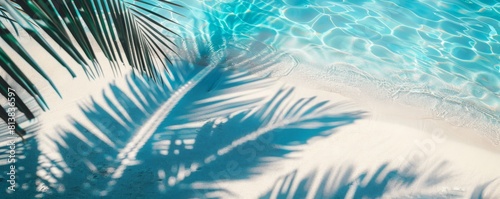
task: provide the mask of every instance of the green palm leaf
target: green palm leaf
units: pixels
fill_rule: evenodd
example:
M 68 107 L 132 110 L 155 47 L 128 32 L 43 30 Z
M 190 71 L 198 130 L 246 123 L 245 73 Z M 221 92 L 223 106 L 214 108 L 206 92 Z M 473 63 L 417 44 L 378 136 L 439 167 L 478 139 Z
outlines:
M 172 10 L 183 6 L 167 1 L 158 1 L 153 4 L 150 0 L 95 0 L 83 1 L 61 0 L 50 1 L 42 0 L 0 0 L 0 38 L 7 43 L 10 48 L 33 68 L 57 91 L 56 86 L 38 63 L 20 43 L 17 37 L 19 28 L 25 31 L 54 58 L 74 77 L 75 73 L 65 60 L 53 48 L 57 46 L 61 48 L 75 61 L 80 65 L 89 77 L 93 78 L 102 74 L 102 60 L 98 60 L 96 52 L 101 50 L 114 71 L 118 71 L 121 67 L 130 66 L 137 72 L 143 73 L 155 80 L 161 79 L 160 70 L 166 70 L 168 75 L 172 64 L 170 56 L 175 54 L 175 45 L 172 38 L 180 36 L 170 27 L 180 27 L 181 25 L 173 20 L 152 11 L 152 8 L 160 8 L 175 15 L 183 16 Z M 21 70 L 22 65 L 8 55 L 2 45 L 0 49 L 0 66 L 13 81 L 1 81 L 0 85 L 3 89 L 8 88 L 21 88 L 34 98 L 42 109 L 47 109 L 46 104 L 37 88 Z M 34 118 L 33 110 L 26 108 L 20 98 L 17 108 L 30 119 Z M 49 38 L 54 41 L 56 45 L 52 44 L 47 39 Z M 5 23 L 9 23 L 14 28 L 9 28 Z M 94 39 L 98 44 L 93 44 Z

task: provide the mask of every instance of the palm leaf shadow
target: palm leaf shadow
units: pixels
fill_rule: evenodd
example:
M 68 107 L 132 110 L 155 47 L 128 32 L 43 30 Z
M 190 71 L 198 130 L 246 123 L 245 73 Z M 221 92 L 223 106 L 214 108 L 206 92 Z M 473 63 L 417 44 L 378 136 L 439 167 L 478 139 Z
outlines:
M 500 182 L 499 184 L 498 178 L 495 178 L 477 186 L 474 189 L 471 196 L 471 199 L 476 199 L 491 198 L 495 198 L 500 196 Z
M 41 152 L 38 149 L 37 142 L 31 137 L 27 137 L 26 142 L 22 143 L 18 139 L 15 145 L 16 147 L 15 162 L 10 163 L 6 161 L 2 161 L 2 165 L 0 165 L 0 170 L 3 172 L 0 175 L 0 182 L 4 187 L 1 192 L 0 195 L 3 198 L 14 198 L 34 198 L 38 194 L 37 192 L 25 193 L 23 192 L 28 188 L 35 190 L 40 190 L 44 184 L 43 185 L 43 180 L 38 179 L 36 174 L 37 168 L 37 164 L 31 163 L 38 158 Z M 9 174 L 11 165 L 15 166 L 15 191 L 8 190 L 8 186 L 12 185 L 9 183 L 10 175 Z M 9 154 L 9 152 L 4 150 L 10 150 L 10 145 L 2 145 L 0 151 L 4 154 Z M 29 132 L 32 130 L 25 129 Z
M 5 186 L 0 195 L 4 198 L 18 198 L 19 193 L 24 191 L 26 187 L 33 187 L 33 189 L 39 189 L 43 182 L 39 179 L 36 178 L 37 165 L 31 163 L 40 156 L 40 152 L 38 148 L 38 143 L 31 133 L 38 131 L 40 129 L 40 125 L 37 121 L 25 124 L 24 130 L 29 134 L 22 141 L 19 137 L 11 134 L 7 131 L 3 131 L 0 134 L 0 169 L 2 172 L 0 175 L 0 184 Z M 15 167 L 15 191 L 11 191 L 7 188 L 11 185 L 9 181 L 10 179 L 10 174 L 8 174 L 11 170 L 11 166 Z M 0 129 L 8 129 L 6 124 L 0 124 Z M 33 194 L 25 198 L 34 198 L 35 194 Z M 22 120 L 18 123 L 27 122 Z
M 341 167 L 336 169 L 332 168 L 323 173 L 318 170 L 312 170 L 309 174 L 302 177 L 298 176 L 296 170 L 278 179 L 272 189 L 261 197 L 262 199 L 267 198 L 304 198 L 309 195 L 315 198 L 344 198 L 348 197 L 355 198 L 376 198 L 381 197 L 385 189 L 390 181 L 400 181 L 406 184 L 411 184 L 415 180 L 416 176 L 411 174 L 404 174 L 400 173 L 396 170 L 387 169 L 388 164 L 384 164 L 376 169 L 375 173 L 369 178 L 369 182 L 362 186 L 360 182 L 367 178 L 369 172 L 365 172 L 354 177 L 354 166 L 349 166 L 346 168 Z M 312 187 L 315 181 L 319 181 L 319 187 Z M 382 177 L 381 181 L 375 179 Z M 354 194 L 350 193 L 354 189 Z
M 287 154 L 297 150 L 289 147 L 305 145 L 313 137 L 329 135 L 334 128 L 351 123 L 362 117 L 362 112 L 345 112 L 335 113 L 334 109 L 341 109 L 338 105 L 316 100 L 314 97 L 297 99 L 293 97 L 293 89 L 280 89 L 267 103 L 254 109 L 230 116 L 226 118 L 211 120 L 198 130 L 197 136 L 189 150 L 185 150 L 181 158 L 182 162 L 169 166 L 175 168 L 180 166 L 188 168 L 182 175 L 177 171 L 167 176 L 173 179 L 173 183 L 167 184 L 173 188 L 167 192 L 181 198 L 194 197 L 204 197 L 211 191 L 224 191 L 218 187 L 193 188 L 190 184 L 200 182 L 217 182 L 221 180 L 229 180 L 244 179 L 259 174 L 258 168 L 270 163 L 264 159 L 273 158 L 277 159 L 282 158 Z M 155 159 L 162 161 L 160 157 L 151 157 L 151 162 Z M 170 147 L 184 147 L 171 144 Z M 179 148 L 173 150 L 179 150 L 176 154 L 182 154 Z
M 190 152 L 193 148 L 195 143 L 200 139 L 198 132 L 207 119 L 218 118 L 230 114 L 227 110 L 238 110 L 236 112 L 247 110 L 257 106 L 262 97 L 257 95 L 248 99 L 244 97 L 250 90 L 253 95 L 269 85 L 269 81 L 258 77 L 251 78 L 234 71 L 218 68 L 211 73 L 195 87 L 184 96 L 158 126 L 151 139 L 147 141 L 137 154 L 137 162 L 146 162 L 149 164 L 144 164 L 132 165 L 124 171 L 120 178 L 128 180 L 116 181 L 116 186 L 126 186 L 134 182 L 141 183 L 142 178 L 136 178 L 136 171 L 141 170 L 147 170 L 150 174 L 154 172 L 155 179 L 159 179 L 163 183 L 163 188 L 152 186 L 139 188 L 143 191 L 147 191 L 163 193 L 169 193 L 167 184 L 176 184 L 175 178 L 183 178 L 190 175 L 182 173 L 190 169 L 198 163 L 191 160 L 192 158 L 201 157 L 205 154 L 197 155 L 200 151 Z M 213 107 L 212 112 L 202 115 L 196 115 L 197 110 L 205 109 L 206 106 Z M 233 95 L 232 100 L 228 100 L 224 95 Z M 209 101 L 206 103 L 196 103 L 200 101 Z M 138 189 L 131 186 L 130 189 Z M 199 161 L 202 159 L 198 158 L 195 160 Z M 242 94 L 238 94 L 239 89 Z M 217 82 L 217 86 L 213 85 Z M 218 99 L 210 99 L 214 97 Z
M 91 105 L 86 106 L 82 106 L 82 111 L 87 118 L 91 118 L 90 122 L 93 124 L 93 128 L 85 124 L 74 118 L 68 118 L 75 130 L 66 130 L 60 129 L 58 133 L 50 138 L 53 144 L 51 152 L 59 153 L 55 157 L 44 153 L 37 158 L 41 160 L 38 170 L 45 170 L 46 175 L 38 176 L 45 180 L 45 184 L 50 187 L 52 191 L 46 192 L 47 196 L 72 197 L 80 198 L 85 197 L 90 193 L 98 196 L 97 187 L 105 186 L 108 177 L 113 171 L 113 165 L 120 150 L 126 145 L 132 134 L 151 113 L 158 104 L 151 98 L 145 98 L 140 96 L 134 95 L 135 102 L 131 100 L 129 96 L 124 91 L 114 84 L 110 86 L 111 95 L 102 93 L 105 101 L 112 111 L 102 108 L 104 107 L 92 98 Z M 144 88 L 145 82 L 141 79 L 130 77 L 128 78 L 129 89 L 132 84 L 146 92 L 154 93 L 158 94 L 156 101 L 166 97 L 166 95 L 159 95 L 164 88 L 159 86 L 151 88 Z M 129 111 L 134 111 L 135 114 L 124 115 L 117 111 L 117 107 L 121 107 Z M 117 100 L 118 104 L 110 103 L 112 98 Z M 141 99 L 148 99 L 148 101 L 141 101 Z M 46 145 L 51 142 L 45 142 L 44 145 Z
M 42 163 L 41 169 L 47 171 L 47 176 L 42 176 L 53 189 L 52 195 L 69 196 L 75 196 L 74 190 L 79 189 L 74 184 L 84 184 L 83 192 L 98 195 L 103 191 L 114 196 L 120 195 L 119 190 L 109 189 L 102 190 L 101 187 L 109 187 L 112 180 L 112 187 L 121 186 L 130 187 L 131 182 L 145 180 L 141 175 L 146 175 L 153 179 L 161 171 L 171 170 L 164 177 L 180 176 L 182 165 L 191 165 L 198 162 L 202 163 L 208 156 L 229 145 L 236 139 L 240 139 L 253 131 L 260 131 L 257 127 L 261 124 L 277 131 L 289 129 L 290 135 L 300 133 L 293 128 L 309 128 L 311 124 L 316 125 L 313 129 L 324 130 L 347 122 L 342 120 L 340 116 L 325 116 L 329 122 L 309 117 L 304 117 L 300 121 L 301 116 L 312 116 L 333 107 L 324 102 L 312 103 L 313 99 L 304 99 L 296 101 L 294 105 L 293 100 L 287 99 L 291 94 L 293 89 L 281 89 L 263 106 L 258 104 L 260 97 L 250 100 L 238 100 L 225 104 L 226 100 L 207 100 L 215 107 L 224 107 L 228 105 L 238 107 L 242 110 L 247 110 L 230 117 L 232 125 L 236 125 L 241 120 L 248 125 L 253 125 L 258 129 L 251 129 L 242 133 L 222 136 L 217 133 L 205 138 L 213 125 L 213 121 L 208 122 L 201 129 L 196 127 L 171 130 L 171 128 L 180 124 L 185 124 L 189 121 L 203 124 L 207 117 L 185 117 L 194 113 L 187 111 L 181 111 L 186 107 L 190 107 L 195 110 L 204 107 L 204 103 L 197 104 L 192 102 L 200 102 L 202 90 L 210 97 L 222 95 L 226 89 L 232 95 L 237 88 L 251 90 L 255 88 L 262 90 L 270 83 L 260 77 L 253 81 L 239 74 L 226 76 L 219 73 L 236 74 L 232 70 L 227 70 L 220 68 L 209 74 L 205 80 L 212 81 L 212 84 L 202 82 L 199 86 L 192 88 L 192 92 L 188 92 L 159 126 L 154 134 L 153 138 L 145 143 L 145 147 L 139 149 L 137 162 L 133 163 L 126 168 L 118 181 L 110 175 L 120 166 L 116 164 L 116 158 L 130 140 L 133 132 L 140 127 L 144 120 L 170 95 L 163 93 L 167 90 L 165 86 L 160 89 L 152 89 L 150 84 L 140 81 L 129 81 L 129 87 L 133 87 L 143 91 L 140 97 L 138 92 L 132 92 L 134 96 L 130 97 L 113 84 L 110 89 L 119 104 L 115 104 L 108 95 L 104 94 L 105 102 L 110 104 L 111 111 L 102 107 L 97 101 L 93 100 L 91 105 L 82 107 L 82 110 L 96 129 L 87 127 L 75 119 L 71 119 L 76 131 L 64 131 L 52 138 L 56 144 L 55 151 L 63 158 L 59 159 L 44 158 L 52 161 Z M 289 105 L 300 106 L 287 113 L 283 112 L 278 117 L 272 116 L 272 112 L 264 111 L 274 103 L 276 98 L 282 101 L 290 101 Z M 185 150 L 169 148 L 165 158 L 161 149 L 168 143 L 181 148 L 185 146 Z M 188 143 L 183 140 L 196 139 L 193 146 L 192 151 L 188 150 Z M 276 144 L 289 144 L 291 141 L 282 136 Z M 222 111 L 221 115 L 214 113 L 210 114 L 212 118 L 220 118 L 228 113 Z M 218 142 L 207 151 L 207 141 L 213 142 L 215 138 Z M 128 115 L 119 111 L 118 107 L 126 108 Z M 320 127 L 314 122 L 323 122 L 325 126 Z M 154 186 L 147 186 L 157 192 L 159 188 Z M 309 139 L 306 135 L 297 139 Z M 68 186 L 64 189 L 57 188 L 63 185 Z M 280 124 L 285 120 L 291 120 L 285 124 Z M 219 82 L 216 87 L 213 82 Z M 348 117 L 358 117 L 356 114 Z M 318 135 L 313 133 L 310 137 Z M 275 137 L 280 137 L 278 132 Z M 141 164 L 148 161 L 147 165 Z M 42 165 L 54 165 L 45 167 Z M 273 109 L 278 110 L 278 106 Z
M 92 124 L 90 128 L 74 118 L 70 118 L 72 125 L 76 127 L 74 131 L 63 130 L 57 135 L 51 136 L 55 146 L 53 150 L 60 154 L 59 158 L 44 157 L 45 160 L 51 160 L 42 165 L 58 165 L 56 166 L 41 166 L 41 170 L 46 170 L 48 174 L 42 177 L 53 182 L 48 184 L 54 189 L 63 185 L 69 186 L 77 182 L 85 183 L 84 190 L 97 195 L 96 191 L 103 187 L 109 186 L 108 182 L 112 180 L 109 172 L 113 172 L 117 167 L 116 158 L 132 138 L 133 132 L 137 131 L 152 114 L 168 99 L 173 95 L 169 88 L 181 89 L 183 84 L 179 82 L 173 82 L 167 85 L 159 85 L 152 81 L 146 81 L 142 78 L 128 77 L 128 87 L 132 96 L 115 85 L 110 86 L 111 95 L 103 92 L 103 96 L 107 109 L 92 98 L 90 105 L 80 107 L 82 111 Z M 249 79 L 238 73 L 223 80 L 219 81 L 220 73 L 229 73 L 234 74 L 233 71 L 217 68 L 207 75 L 200 85 L 186 94 L 177 106 L 181 107 L 185 104 L 189 104 L 194 99 L 199 99 L 200 92 L 205 90 L 207 96 L 223 93 L 224 88 L 232 91 L 236 88 L 251 91 L 269 84 L 269 81 L 259 78 Z M 255 104 L 258 100 L 242 101 L 240 105 L 232 100 L 232 105 L 241 108 Z M 206 89 L 206 85 L 213 86 L 204 80 L 220 82 L 219 88 Z M 223 106 L 224 98 L 209 101 L 214 107 Z M 79 168 L 78 172 L 85 175 L 71 175 L 71 168 Z M 51 194 L 64 196 L 72 193 L 64 191 L 58 191 Z M 171 118 L 182 118 L 174 121 L 183 122 L 182 111 Z M 189 75 L 184 75 L 183 79 L 189 80 Z M 69 187 L 65 190 L 73 190 L 77 187 Z M 56 173 L 65 173 L 63 178 Z M 191 118 L 192 121 L 204 119 Z M 192 108 L 201 107 L 193 104 Z M 212 113 L 213 118 L 219 115 Z
M 144 77 L 139 77 L 134 75 L 127 77 L 127 87 L 126 91 L 115 84 L 111 84 L 108 89 L 109 93 L 103 92 L 103 99 L 106 104 L 105 107 L 92 98 L 90 104 L 81 106 L 82 111 L 92 124 L 93 128 L 80 122 L 75 118 L 68 118 L 75 129 L 71 131 L 61 129 L 58 135 L 54 135 L 50 138 L 54 144 L 52 149 L 61 155 L 55 158 L 47 157 L 42 159 L 49 160 L 50 164 L 45 165 L 57 165 L 64 169 L 58 169 L 59 172 L 69 173 L 72 168 L 84 168 L 81 173 L 92 175 L 91 178 L 95 178 L 98 174 L 109 178 L 109 173 L 103 174 L 103 169 L 111 169 L 119 152 L 127 144 L 134 132 L 138 130 L 141 126 L 156 110 L 162 103 L 172 95 L 171 88 L 178 88 L 184 82 L 178 79 L 172 80 L 177 75 L 173 74 L 167 83 L 163 84 L 159 84 Z M 73 175 L 69 178 L 56 178 L 51 166 L 44 169 L 42 165 L 42 170 L 47 170 L 49 176 L 44 176 L 49 179 L 58 179 L 48 184 L 55 188 L 64 185 L 74 184 L 74 181 L 88 181 L 87 177 Z M 95 191 L 94 187 L 105 186 L 105 184 L 91 183 L 95 186 L 87 186 L 88 191 Z M 189 72 L 178 70 L 179 76 Z M 63 191 L 53 194 L 68 194 Z M 77 146 L 70 146 L 75 143 Z M 86 163 L 86 167 L 81 165 Z M 113 172 L 109 170 L 105 172 Z
M 370 172 L 366 171 L 359 174 L 354 173 L 356 165 L 342 166 L 337 167 L 331 166 L 325 171 L 316 169 L 311 171 L 305 175 L 298 175 L 299 170 L 295 170 L 277 179 L 273 187 L 259 198 L 263 199 L 272 198 L 304 198 L 308 197 L 317 198 L 379 198 L 383 197 L 398 198 L 461 198 L 465 196 L 460 192 L 454 192 L 444 193 L 440 192 L 429 194 L 415 193 L 415 188 L 408 188 L 419 180 L 441 182 L 445 180 L 443 177 L 433 177 L 446 170 L 445 162 L 438 163 L 437 167 L 441 170 L 436 170 L 430 171 L 429 175 L 422 175 L 416 170 L 393 168 L 387 163 L 382 164 L 376 168 L 374 172 Z M 390 189 L 408 189 L 407 195 L 386 195 Z

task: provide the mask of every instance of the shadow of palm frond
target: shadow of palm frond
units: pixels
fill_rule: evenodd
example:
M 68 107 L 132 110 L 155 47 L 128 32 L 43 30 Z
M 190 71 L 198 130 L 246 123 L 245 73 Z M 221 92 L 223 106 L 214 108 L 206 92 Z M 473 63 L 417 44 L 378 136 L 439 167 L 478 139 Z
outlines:
M 97 187 L 106 186 L 105 181 L 113 171 L 115 160 L 121 149 L 123 149 L 132 135 L 159 105 L 155 100 L 161 101 L 167 95 L 161 95 L 166 88 L 157 84 L 152 84 L 143 79 L 129 76 L 127 80 L 129 93 L 113 84 L 109 88 L 109 93 L 103 92 L 103 100 L 106 104 L 101 104 L 95 99 L 91 99 L 91 105 L 81 106 L 85 118 L 68 118 L 74 130 L 62 129 L 41 141 L 45 148 L 45 152 L 38 157 L 39 163 L 38 172 L 43 171 L 43 175 L 38 175 L 50 189 L 42 194 L 47 196 L 81 198 L 85 197 L 89 194 L 99 195 Z M 148 94 L 155 94 L 156 98 L 144 97 Z M 144 91 L 140 94 L 131 90 L 138 89 Z
M 262 98 L 262 94 L 248 98 L 242 97 L 246 92 L 257 93 L 270 85 L 270 81 L 257 77 L 251 77 L 235 71 L 212 67 L 208 73 L 191 87 L 187 86 L 193 83 L 192 74 L 185 75 L 179 74 L 184 79 L 184 84 L 179 82 L 163 85 L 132 76 L 127 78 L 127 88 L 123 89 L 115 85 L 111 85 L 108 92 L 103 92 L 103 103 L 96 99 L 92 99 L 90 105 L 80 106 L 86 118 L 69 118 L 75 130 L 62 130 L 57 134 L 53 134 L 44 144 L 52 149 L 44 151 L 52 154 L 42 154 L 39 158 L 40 170 L 44 171 L 42 177 L 51 190 L 43 194 L 64 197 L 83 197 L 89 193 L 95 196 L 101 196 L 110 193 L 120 195 L 113 187 L 122 182 L 126 184 L 131 180 L 126 178 L 137 174 L 134 168 L 127 168 L 140 163 L 141 159 L 135 157 L 148 150 L 149 144 L 157 145 L 162 143 L 163 129 L 174 125 L 204 122 L 208 118 L 226 115 L 235 110 L 246 110 L 256 106 Z M 195 112 L 202 111 L 207 106 L 213 112 L 197 116 Z M 135 175 L 134 179 L 143 179 Z M 154 140 L 149 138 L 154 134 Z M 126 180 L 121 180 L 123 174 Z M 184 137 L 189 134 L 181 133 Z M 166 112 L 159 115 L 158 112 Z M 83 184 L 83 188 L 77 188 Z M 186 127 L 184 131 L 190 130 Z
M 385 163 L 377 167 L 373 172 L 365 171 L 359 174 L 355 173 L 356 166 L 352 165 L 348 166 L 341 166 L 337 168 L 333 166 L 323 170 L 316 169 L 304 174 L 299 173 L 301 170 L 295 170 L 277 179 L 272 188 L 260 197 L 261 199 L 274 198 L 333 198 L 379 198 L 383 197 L 394 198 L 464 198 L 464 193 L 458 190 L 445 192 L 441 191 L 436 191 L 433 193 L 428 193 L 422 189 L 442 182 L 446 179 L 441 176 L 435 177 L 446 170 L 446 162 L 442 162 L 435 165 L 435 169 L 423 174 L 416 170 L 412 170 L 396 168 L 391 167 L 389 163 Z M 433 185 L 415 185 L 421 187 L 410 187 L 420 181 L 428 182 L 433 181 Z M 395 195 L 390 190 L 397 190 Z
M 308 197 L 317 198 L 377 198 L 382 196 L 385 190 L 391 181 L 399 181 L 405 184 L 411 184 L 415 180 L 416 175 L 405 173 L 401 173 L 397 170 L 387 168 L 388 164 L 383 164 L 372 174 L 365 172 L 358 175 L 354 174 L 355 167 L 353 166 L 335 168 L 325 171 L 314 170 L 304 176 L 299 176 L 297 170 L 294 171 L 278 179 L 272 189 L 261 197 L 262 199 L 267 198 L 304 198 Z M 367 180 L 369 182 L 362 182 Z
M 45 150 L 38 158 L 39 162 L 39 170 L 43 171 L 43 175 L 38 176 L 52 189 L 42 194 L 65 196 L 85 197 L 85 193 L 80 191 L 84 190 L 98 195 L 96 187 L 106 186 L 106 184 L 94 179 L 109 177 L 110 172 L 114 172 L 112 167 L 117 165 L 116 160 L 119 153 L 124 148 L 136 131 L 141 128 L 145 121 L 153 115 L 160 105 L 172 96 L 172 90 L 177 89 L 187 81 L 177 77 L 189 78 L 190 71 L 195 70 L 191 67 L 183 67 L 168 75 L 163 85 L 147 78 L 135 75 L 127 76 L 125 87 L 114 84 L 102 92 L 102 101 L 92 98 L 89 105 L 80 105 L 84 118 L 68 118 L 74 129 L 61 129 L 53 134 L 39 138 Z M 82 189 L 78 183 L 76 187 L 73 186 L 74 182 L 85 183 Z
M 208 122 L 199 130 L 190 150 L 185 151 L 183 166 L 189 168 L 181 179 L 174 177 L 179 175 L 178 171 L 173 174 L 175 183 L 168 184 L 173 188 L 167 193 L 183 198 L 198 197 L 206 197 L 210 194 L 218 192 L 225 192 L 225 190 L 217 186 L 211 187 L 196 187 L 190 186 L 197 183 L 209 183 L 216 184 L 221 181 L 247 179 L 262 172 L 261 168 L 274 161 L 286 158 L 286 154 L 297 151 L 314 137 L 329 136 L 334 128 L 352 123 L 363 116 L 362 112 L 356 111 L 348 111 L 342 112 L 342 106 L 319 100 L 314 97 L 308 98 L 296 98 L 293 87 L 287 89 L 280 89 L 262 105 L 250 110 L 224 118 L 219 118 Z
M 30 164 L 32 160 L 37 158 L 40 153 L 32 133 L 37 132 L 40 128 L 40 122 L 32 120 L 18 110 L 10 112 L 16 114 L 15 122 L 4 123 L 3 119 L 0 123 L 0 172 L 0 184 L 2 184 L 3 188 L 0 192 L 0 196 L 3 198 L 19 198 L 14 194 L 21 192 L 27 188 L 25 187 L 35 187 L 36 189 L 40 181 L 36 179 L 36 164 Z M 27 104 L 33 111 L 37 110 L 34 100 L 26 100 Z M 8 117 L 7 113 L 2 113 L 3 108 L 0 108 L 0 115 Z M 22 137 L 18 135 L 22 131 L 21 135 L 26 135 Z M 6 108 L 4 109 L 7 110 L 12 107 Z
M 25 142 L 20 141 L 19 137 L 15 137 L 14 145 L 14 149 L 11 148 L 10 139 L 9 144 L 3 145 L 2 143 L 0 150 L 1 154 L 0 169 L 2 172 L 0 175 L 0 183 L 3 187 L 0 193 L 1 198 L 33 198 L 41 196 L 36 192 L 24 192 L 29 189 L 40 190 L 44 185 L 44 181 L 38 178 L 36 174 L 38 168 L 37 164 L 33 164 L 33 160 L 36 160 L 40 155 L 40 151 L 38 147 L 38 143 L 35 138 L 31 136 L 27 136 Z M 11 166 L 14 166 L 15 179 L 11 182 Z M 37 131 L 33 128 L 39 128 L 37 127 L 24 128 L 29 133 Z M 14 183 L 14 187 L 15 191 L 12 191 L 8 188 L 13 185 L 11 183 Z M 15 152 L 12 157 L 11 151 Z
M 473 191 L 471 197 L 471 199 L 477 199 L 492 198 L 496 198 L 500 197 L 500 181 L 497 179 L 499 178 L 496 178 L 477 186 Z

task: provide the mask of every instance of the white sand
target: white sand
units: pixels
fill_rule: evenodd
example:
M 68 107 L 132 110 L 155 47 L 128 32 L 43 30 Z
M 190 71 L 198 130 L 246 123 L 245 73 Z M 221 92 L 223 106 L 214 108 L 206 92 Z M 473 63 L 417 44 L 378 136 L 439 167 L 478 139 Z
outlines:
M 500 171 L 496 165 L 500 165 L 500 148 L 482 135 L 476 130 L 464 127 L 458 127 L 440 119 L 436 119 L 430 111 L 420 108 L 372 98 L 366 95 L 358 94 L 356 99 L 351 99 L 341 95 L 325 91 L 314 89 L 313 81 L 300 81 L 298 74 L 291 74 L 290 78 L 281 78 L 289 84 L 295 84 L 303 97 L 316 96 L 336 102 L 346 102 L 351 104 L 350 109 L 355 110 L 362 110 L 368 112 L 368 117 L 357 121 L 353 124 L 344 126 L 336 129 L 334 134 L 326 138 L 313 140 L 299 152 L 293 153 L 294 159 L 280 160 L 263 168 L 258 168 L 262 173 L 249 180 L 242 180 L 217 183 L 216 187 L 225 188 L 243 198 L 255 198 L 269 190 L 280 177 L 294 170 L 298 170 L 298 177 L 306 175 L 317 168 L 322 172 L 336 168 L 347 166 L 355 166 L 353 177 L 367 171 L 372 172 L 383 164 L 388 163 L 392 169 L 414 168 L 420 178 L 409 187 L 402 189 L 392 189 L 390 185 L 384 196 L 391 197 L 416 197 L 420 194 L 426 193 L 446 195 L 451 194 L 459 194 L 466 197 L 471 195 L 476 186 L 494 179 L 500 176 Z M 55 119 L 66 114 L 77 117 L 80 112 L 75 104 L 64 101 L 68 105 L 61 105 L 44 115 L 44 121 L 49 120 L 60 127 L 72 128 L 64 125 L 65 118 Z M 450 174 L 450 177 L 432 186 L 427 185 L 425 181 L 427 177 L 439 174 Z M 499 196 L 499 192 L 495 192 L 495 183 L 487 189 L 486 196 Z M 78 96 L 68 85 L 67 91 L 71 95 Z M 202 184 L 196 186 L 203 187 L 213 187 L 213 184 Z M 96 96 L 101 93 L 90 89 Z M 442 162 L 447 162 L 444 166 L 438 167 Z M 302 85 L 303 82 L 309 82 L 311 85 Z M 92 123 L 83 123 L 91 128 Z M 74 100 L 84 103 L 86 100 Z M 43 133 L 50 134 L 50 130 Z
M 293 153 L 294 159 L 279 160 L 261 169 L 262 173 L 248 180 L 223 182 L 217 183 L 244 198 L 255 198 L 268 191 L 279 177 L 294 170 L 298 170 L 298 177 L 303 176 L 318 167 L 321 171 L 342 167 L 355 166 L 354 176 L 364 171 L 372 171 L 388 162 L 391 168 L 401 168 L 409 167 L 417 170 L 420 178 L 408 188 L 388 187 L 385 197 L 415 197 L 423 193 L 439 193 L 443 195 L 457 193 L 468 198 L 476 186 L 500 177 L 500 148 L 485 137 L 478 130 L 455 126 L 442 120 L 436 119 L 427 107 L 418 108 L 387 100 L 371 97 L 366 90 L 360 88 L 349 90 L 348 86 L 343 89 L 334 85 L 328 86 L 328 82 L 318 78 L 318 73 L 313 71 L 309 73 L 300 69 L 293 72 L 288 76 L 280 79 L 288 84 L 296 85 L 302 96 L 316 96 L 334 101 L 346 101 L 351 103 L 351 110 L 362 110 L 368 112 L 368 117 L 357 121 L 353 124 L 337 128 L 334 134 L 326 138 L 313 140 L 299 152 Z M 56 128 L 71 128 L 67 115 L 76 118 L 84 117 L 78 105 L 87 103 L 91 95 L 99 102 L 103 102 L 101 96 L 102 90 L 112 78 L 88 81 L 80 70 L 77 78 L 72 80 L 64 70 L 41 52 L 37 58 L 51 76 L 58 76 L 54 80 L 64 99 L 60 100 L 46 85 L 42 90 L 51 110 L 42 114 L 39 120 L 43 125 L 41 131 L 37 133 L 40 143 L 39 149 L 45 154 L 56 159 L 57 153 L 47 138 L 60 137 L 54 134 Z M 430 186 L 425 183 L 425 178 L 438 174 L 450 174 L 450 177 L 434 185 Z M 486 192 L 486 198 L 500 197 L 500 191 L 494 192 L 500 183 L 496 182 Z M 122 77 L 115 81 L 124 89 L 125 85 Z M 91 130 L 96 128 L 89 122 L 83 124 Z M 318 185 L 313 185 L 308 196 L 312 199 L 313 189 Z M 444 167 L 435 167 L 442 162 L 447 162 Z M 337 94 L 328 89 L 340 90 Z M 42 160 L 33 160 L 32 163 L 43 162 Z M 201 187 L 214 185 L 196 184 Z M 35 83 L 43 85 L 43 79 Z M 129 190 L 119 187 L 124 193 Z M 41 51 L 34 46 L 33 51 Z M 28 44 L 30 40 L 23 40 Z
M 242 198 L 255 198 L 271 187 L 279 177 L 298 169 L 298 177 L 303 176 L 316 169 L 322 171 L 354 165 L 358 174 L 368 171 L 372 172 L 382 164 L 389 163 L 389 168 L 414 168 L 420 177 L 412 186 L 402 189 L 387 190 L 384 197 L 394 198 L 407 197 L 413 198 L 426 193 L 431 193 L 442 196 L 449 194 L 459 194 L 463 197 L 469 197 L 476 186 L 499 177 L 500 171 L 497 166 L 500 162 L 499 147 L 479 135 L 472 129 L 454 126 L 444 121 L 429 119 L 429 115 L 417 108 L 393 103 L 382 102 L 367 98 L 363 100 L 356 100 L 356 105 L 352 108 L 368 111 L 371 116 L 357 121 L 352 125 L 343 126 L 336 130 L 334 134 L 325 139 L 317 140 L 306 146 L 304 150 L 293 155 L 296 159 L 283 161 L 262 169 L 263 173 L 250 181 L 227 182 L 226 186 L 235 193 L 240 193 Z M 334 100 L 343 99 L 337 95 L 319 90 L 303 89 L 303 95 L 317 95 Z M 446 179 L 432 186 L 426 185 L 425 181 L 429 176 L 451 174 L 450 178 Z M 486 198 L 499 196 L 500 192 L 494 192 L 499 183 L 492 185 L 485 193 Z M 313 198 L 314 191 L 310 190 L 309 198 Z M 442 167 L 436 167 L 443 162 L 447 163 Z M 316 179 L 317 184 L 321 179 Z M 335 172 L 343 172 L 341 169 Z

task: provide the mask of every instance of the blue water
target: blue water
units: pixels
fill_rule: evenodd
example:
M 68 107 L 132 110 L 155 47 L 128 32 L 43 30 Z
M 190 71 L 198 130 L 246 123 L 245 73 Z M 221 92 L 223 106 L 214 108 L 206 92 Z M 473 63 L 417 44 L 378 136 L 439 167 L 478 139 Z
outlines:
M 194 24 L 196 31 L 205 27 L 204 32 L 214 49 L 227 49 L 232 48 L 252 52 L 254 57 L 281 56 L 285 53 L 291 55 L 294 64 L 305 64 L 326 69 L 333 63 L 345 63 L 380 83 L 399 86 L 395 95 L 403 93 L 418 93 L 423 96 L 431 96 L 440 102 L 429 104 L 434 109 L 445 109 L 441 113 L 445 118 L 448 110 L 453 109 L 459 117 L 465 109 L 469 114 L 466 118 L 481 118 L 488 121 L 493 129 L 498 129 L 500 111 L 500 2 L 495 0 L 421 0 L 417 1 L 397 0 L 393 1 L 357 0 L 261 0 L 243 1 L 222 0 L 218 1 L 204 1 L 200 4 L 196 1 L 183 1 L 193 15 L 194 21 L 203 21 L 205 25 Z M 468 112 L 474 109 L 476 113 Z

